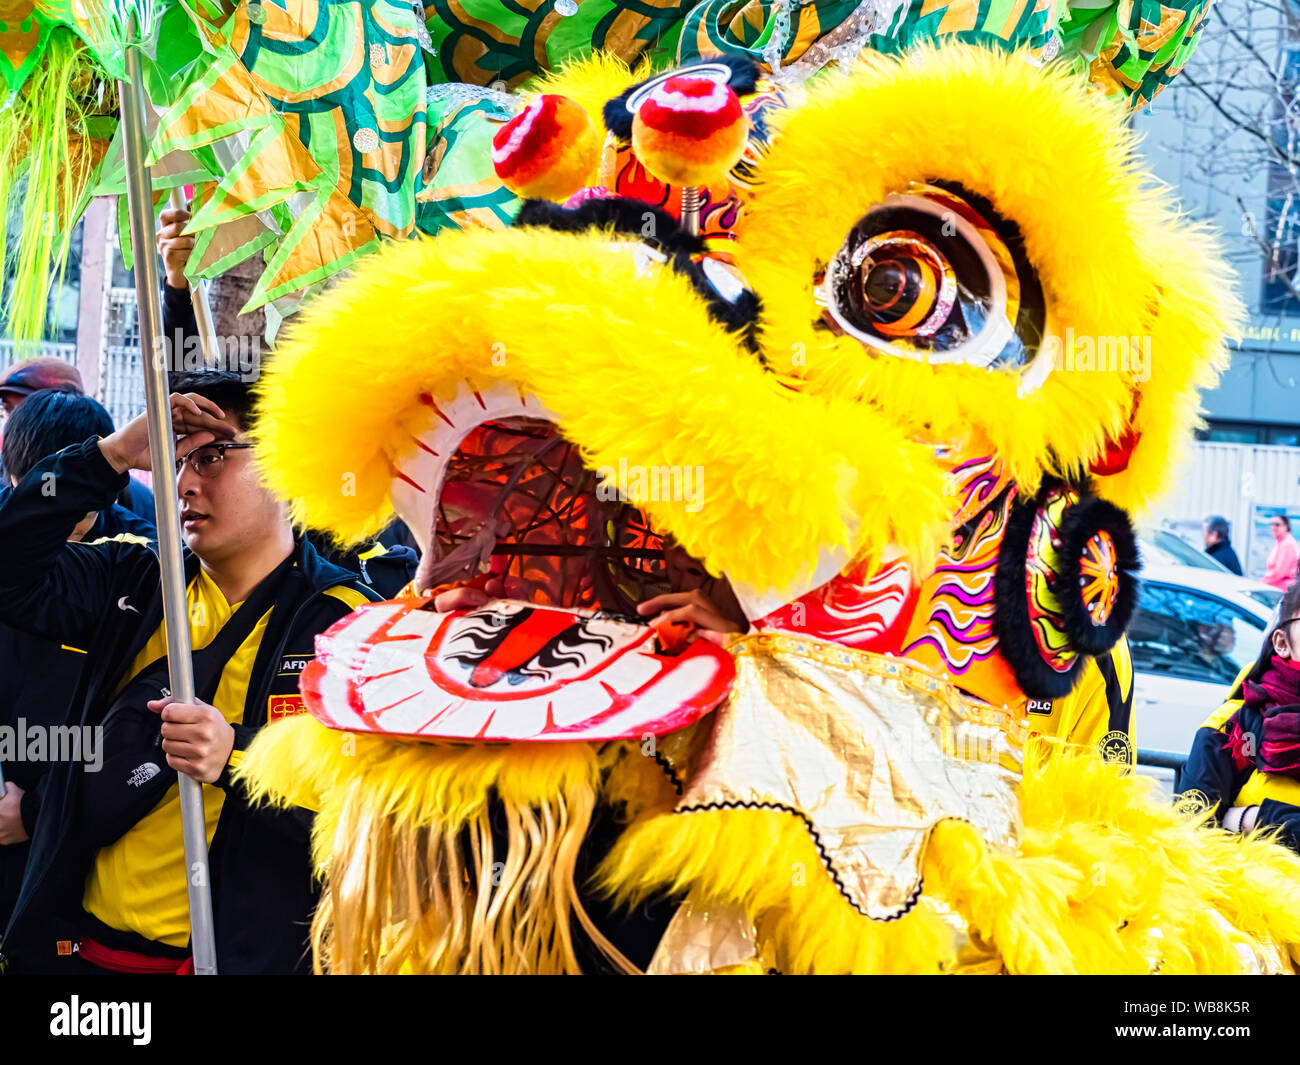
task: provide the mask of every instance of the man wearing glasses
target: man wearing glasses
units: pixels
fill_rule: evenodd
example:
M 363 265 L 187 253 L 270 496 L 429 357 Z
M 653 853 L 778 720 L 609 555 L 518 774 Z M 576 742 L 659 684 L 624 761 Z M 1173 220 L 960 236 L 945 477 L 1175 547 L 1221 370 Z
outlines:
M 131 543 L 68 544 L 67 533 L 85 514 L 111 501 L 132 469 L 151 469 L 147 427 L 143 416 L 112 435 L 63 450 L 35 465 L 0 509 L 0 618 L 16 626 L 87 650 L 72 723 L 103 726 L 102 770 L 92 773 L 83 764 L 54 764 L 35 822 L 28 871 L 2 946 L 15 971 L 185 972 L 189 964 L 189 922 L 177 773 L 203 782 L 219 972 L 303 972 L 308 956 L 306 932 L 315 899 L 308 847 L 309 813 L 255 808 L 230 774 L 260 727 L 301 707 L 297 677 L 314 652 L 314 636 L 374 596 L 347 571 L 326 562 L 292 529 L 285 504 L 270 495 L 255 470 L 253 446 L 246 437 L 250 405 L 247 386 L 234 374 L 208 373 L 173 382 L 172 411 L 197 701 L 182 705 L 169 699 L 158 559 L 148 547 Z

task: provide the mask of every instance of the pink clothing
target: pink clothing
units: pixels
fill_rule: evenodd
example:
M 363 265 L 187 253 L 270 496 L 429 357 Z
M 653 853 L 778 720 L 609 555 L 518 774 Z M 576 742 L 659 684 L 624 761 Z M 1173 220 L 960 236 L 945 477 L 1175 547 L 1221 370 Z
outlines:
M 1288 533 L 1275 542 L 1275 546 L 1268 557 L 1266 571 L 1263 582 L 1280 589 L 1285 590 L 1296 578 L 1297 563 L 1300 559 L 1300 550 L 1295 539 Z

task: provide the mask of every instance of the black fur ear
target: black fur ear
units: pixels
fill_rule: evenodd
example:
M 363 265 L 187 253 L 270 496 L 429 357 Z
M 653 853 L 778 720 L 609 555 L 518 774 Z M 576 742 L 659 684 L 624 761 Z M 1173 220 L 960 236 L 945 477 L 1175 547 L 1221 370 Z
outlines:
M 632 95 L 651 83 L 665 80 L 669 77 L 690 72 L 692 68 L 704 65 L 729 68 L 728 84 L 738 96 L 743 97 L 755 91 L 760 74 L 760 66 L 748 57 L 720 56 L 701 60 L 666 72 L 660 72 L 632 86 L 604 105 L 602 112 L 606 129 L 624 142 L 631 139 L 633 114 L 628 110 L 627 104 Z
M 1018 686 L 1032 699 L 1054 699 L 1067 695 L 1077 682 L 1084 660 L 1076 653 L 1065 670 L 1055 669 L 1044 660 L 1034 637 L 1026 588 L 1026 560 L 1030 538 L 1038 510 L 1038 499 L 1014 503 L 1010 511 L 999 552 L 994 578 L 995 605 L 993 627 L 999 643 L 999 650 L 1010 666 Z
M 758 342 L 758 326 L 762 303 L 753 291 L 746 288 L 733 298 L 729 298 L 714 285 L 707 275 L 702 265 L 683 255 L 675 255 L 673 261 L 674 268 L 689 278 L 695 290 L 708 305 L 710 317 L 730 332 L 741 334 L 747 347 L 758 356 L 765 369 L 767 365 L 762 356 Z
M 676 218 L 664 210 L 641 201 L 622 197 L 589 198 L 572 209 L 540 198 L 525 200 L 511 226 L 518 227 L 533 226 L 571 232 L 598 229 L 634 236 L 651 246 L 671 254 L 702 255 L 706 249 L 703 240 L 684 231 Z
M 1137 601 L 1139 561 L 1135 534 L 1126 513 L 1113 505 L 1056 482 L 1045 485 L 1036 499 L 1016 504 L 1009 516 L 995 571 L 995 610 L 993 622 L 1001 651 L 1022 690 L 1032 698 L 1059 698 L 1072 691 L 1087 657 L 1106 653 L 1117 643 L 1131 619 Z M 1045 652 L 1041 639 L 1051 648 Z
M 728 291 L 711 280 L 703 260 L 705 245 L 702 239 L 681 229 L 678 220 L 663 210 L 638 200 L 618 197 L 585 200 L 573 209 L 542 199 L 526 199 L 511 226 L 518 227 L 541 227 L 570 232 L 577 232 L 594 229 L 633 236 L 664 253 L 671 268 L 688 278 L 698 295 L 706 302 L 711 317 L 729 331 L 742 334 L 746 344 L 753 351 L 758 352 L 757 336 L 760 302 L 752 290 Z
M 1096 655 L 1109 651 L 1125 632 L 1136 608 L 1139 587 L 1135 575 L 1140 567 L 1136 536 L 1127 513 L 1108 501 L 1092 497 L 1082 499 L 1067 510 L 1059 530 L 1062 563 L 1059 595 L 1064 607 L 1063 619 L 1066 633 L 1073 645 L 1085 654 Z M 1112 604 L 1101 604 L 1089 594 L 1088 587 L 1097 579 L 1095 570 L 1098 564 L 1112 569 L 1117 584 Z

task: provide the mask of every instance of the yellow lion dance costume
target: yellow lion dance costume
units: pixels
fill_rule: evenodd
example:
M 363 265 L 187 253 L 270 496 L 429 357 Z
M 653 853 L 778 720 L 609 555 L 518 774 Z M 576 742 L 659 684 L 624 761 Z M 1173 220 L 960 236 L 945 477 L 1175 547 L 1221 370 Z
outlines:
M 595 59 L 544 84 L 609 130 L 586 192 L 565 205 L 529 203 L 511 229 L 458 231 L 388 247 L 300 317 L 263 377 L 259 451 L 269 477 L 305 522 L 351 542 L 377 531 L 395 508 L 422 543 L 421 593 L 492 573 L 529 582 L 532 602 L 490 601 L 481 612 L 438 614 L 428 596 L 367 608 L 321 638 L 304 714 L 266 729 L 239 770 L 268 801 L 315 809 L 314 853 L 324 890 L 312 931 L 317 969 L 332 972 L 1192 973 L 1290 970 L 1300 955 L 1300 910 L 1278 905 L 1300 880 L 1300 858 L 1265 838 L 1224 834 L 1131 775 L 1131 670 L 1121 632 L 1133 603 L 1136 554 L 1125 512 L 1160 492 L 1196 419 L 1198 390 L 1214 383 L 1238 309 L 1214 246 L 1139 170 L 1121 114 L 1068 76 L 976 48 L 950 47 L 866 62 L 792 91 L 731 63 L 693 72 L 736 94 L 752 135 L 716 182 L 701 181 L 699 217 L 643 163 L 664 147 L 638 103 L 682 86 Z M 676 550 L 733 591 L 749 632 L 652 652 L 666 708 L 635 717 L 645 693 L 590 665 L 613 644 L 641 639 L 622 615 L 665 587 L 664 566 Z M 573 165 L 571 108 L 551 125 L 566 167 Z M 663 490 L 670 471 L 695 472 L 694 491 Z

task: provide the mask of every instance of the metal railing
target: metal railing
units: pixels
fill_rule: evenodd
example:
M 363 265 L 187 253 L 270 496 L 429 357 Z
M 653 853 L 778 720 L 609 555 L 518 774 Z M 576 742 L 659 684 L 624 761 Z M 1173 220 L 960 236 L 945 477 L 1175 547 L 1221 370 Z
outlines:
M 111 287 L 107 294 L 107 311 L 106 334 L 109 344 L 120 345 L 138 345 L 140 336 L 137 298 L 133 289 L 120 287 Z
M 19 341 L 8 339 L 0 339 L 0 369 L 35 357 L 52 356 L 76 364 L 76 343 L 66 343 Z
M 1174 774 L 1173 789 L 1175 796 L 1181 791 L 1181 777 L 1187 758 L 1186 754 L 1179 754 L 1172 752 L 1150 749 L 1139 749 L 1137 753 L 1137 765 L 1142 766 L 1172 770 Z
M 105 344 L 102 350 L 100 364 L 100 389 L 103 403 L 118 427 L 123 425 L 145 410 L 145 400 L 140 349 L 139 320 L 136 292 L 132 288 L 114 287 L 107 290 Z
M 121 427 L 145 410 L 145 399 L 142 378 L 143 371 L 139 347 L 111 344 L 104 349 L 101 365 L 101 380 L 102 401 L 112 418 L 115 426 Z

